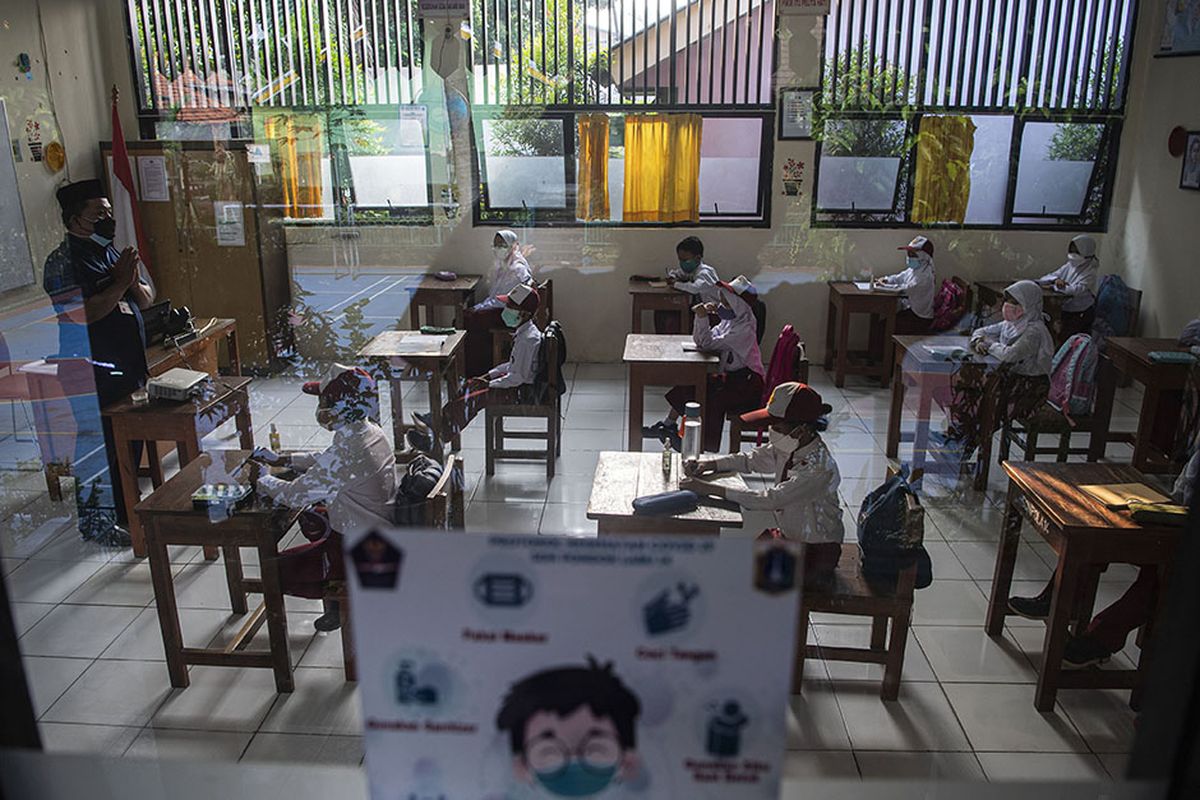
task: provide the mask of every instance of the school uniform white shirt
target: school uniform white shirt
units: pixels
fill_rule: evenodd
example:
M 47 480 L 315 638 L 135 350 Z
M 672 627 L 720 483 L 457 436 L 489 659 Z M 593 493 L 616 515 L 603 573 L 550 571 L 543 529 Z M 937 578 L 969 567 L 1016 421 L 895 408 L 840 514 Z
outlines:
M 900 307 L 902 311 L 911 308 L 914 314 L 924 319 L 931 319 L 934 315 L 934 299 L 936 291 L 935 281 L 936 277 L 932 259 L 926 254 L 922 253 L 917 256 L 920 264 L 917 268 L 909 267 L 901 272 L 879 279 L 885 286 L 905 291 L 905 297 L 901 298 Z
M 395 459 L 393 447 L 380 427 L 366 419 L 339 425 L 335 430 L 332 444 L 324 450 L 290 454 L 291 467 L 302 474 L 291 482 L 267 475 L 258 478 L 257 489 L 276 501 L 291 508 L 303 508 L 318 502 L 326 503 L 331 526 L 335 531 L 351 535 L 382 524 L 390 524 L 392 504 L 396 493 Z
M 1076 313 L 1084 311 L 1094 305 L 1098 281 L 1098 272 L 1099 262 L 1094 258 L 1089 258 L 1077 265 L 1068 261 L 1058 269 L 1040 278 L 1040 283 L 1053 283 L 1061 278 L 1065 283 L 1065 287 L 1056 290 L 1067 297 L 1062 304 L 1062 310 L 1069 313 Z
M 527 320 L 514 331 L 512 348 L 510 360 L 494 367 L 487 374 L 489 388 L 510 388 L 533 383 L 537 367 L 537 358 L 542 341 L 542 333 L 531 320 Z
M 1017 330 L 1012 323 L 1002 322 L 980 328 L 973 333 L 970 340 L 972 345 L 982 340 L 992 340 L 988 347 L 988 353 L 1009 366 L 1015 374 L 1026 376 L 1046 376 L 1050 374 L 1054 351 L 1052 337 L 1044 322 L 1040 319 L 1029 322 L 1023 329 Z
M 509 257 L 496 266 L 493 273 L 488 298 L 477 305 L 475 309 L 503 308 L 504 304 L 497 299 L 497 295 L 505 295 L 509 293 L 519 285 L 532 283 L 533 279 L 532 271 L 527 261 L 522 257 Z
M 686 273 L 680 267 L 668 271 L 668 276 L 675 280 L 674 289 L 686 293 L 698 296 L 700 302 L 718 302 L 720 297 L 719 276 L 715 269 L 703 261 L 693 273 Z
M 746 509 L 772 511 L 777 526 L 785 537 L 812 543 L 841 543 L 845 538 L 843 518 L 837 490 L 840 483 L 840 472 L 834 459 L 819 435 L 813 441 L 789 454 L 769 443 L 748 452 L 715 457 L 703 461 L 719 471 L 733 470 L 742 473 L 766 473 L 775 475 L 775 485 L 765 491 L 726 489 L 726 497 Z M 782 475 L 790 457 L 791 463 L 786 480 Z
M 722 372 L 735 372 L 746 367 L 765 378 L 765 371 L 757 338 L 757 323 L 752 310 L 746 302 L 729 292 L 725 292 L 725 297 L 737 314 L 733 319 L 723 320 L 715 327 L 711 326 L 707 315 L 694 315 L 693 339 L 697 347 L 704 351 L 721 355 L 720 368 Z

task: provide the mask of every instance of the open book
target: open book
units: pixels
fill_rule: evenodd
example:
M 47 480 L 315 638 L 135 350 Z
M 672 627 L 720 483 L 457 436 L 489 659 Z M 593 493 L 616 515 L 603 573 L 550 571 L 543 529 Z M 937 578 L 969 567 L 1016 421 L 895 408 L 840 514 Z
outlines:
M 1108 484 L 1082 485 L 1078 487 L 1111 510 L 1125 509 L 1132 503 L 1172 503 L 1170 498 L 1143 483 L 1126 483 L 1124 484 Z

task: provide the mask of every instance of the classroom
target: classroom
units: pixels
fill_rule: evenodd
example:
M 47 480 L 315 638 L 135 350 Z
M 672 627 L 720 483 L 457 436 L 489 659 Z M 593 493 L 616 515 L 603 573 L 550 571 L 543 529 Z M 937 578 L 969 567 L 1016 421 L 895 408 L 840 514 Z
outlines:
M 3 0 L 0 28 L 0 476 L 0 797 L 56 797 L 519 798 L 1183 797 L 1200 795 L 1200 648 L 1196 648 L 1200 515 L 1200 283 L 1188 274 L 1200 251 L 1200 0 L 46 0 Z

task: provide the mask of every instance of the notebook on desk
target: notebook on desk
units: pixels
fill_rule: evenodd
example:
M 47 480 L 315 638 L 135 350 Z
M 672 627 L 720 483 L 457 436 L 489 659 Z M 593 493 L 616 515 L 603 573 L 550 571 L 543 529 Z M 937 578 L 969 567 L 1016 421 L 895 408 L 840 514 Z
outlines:
M 1124 483 L 1120 484 L 1105 484 L 1083 485 L 1078 487 L 1111 510 L 1119 510 L 1126 509 L 1132 503 L 1172 503 L 1171 499 L 1160 492 L 1143 483 Z

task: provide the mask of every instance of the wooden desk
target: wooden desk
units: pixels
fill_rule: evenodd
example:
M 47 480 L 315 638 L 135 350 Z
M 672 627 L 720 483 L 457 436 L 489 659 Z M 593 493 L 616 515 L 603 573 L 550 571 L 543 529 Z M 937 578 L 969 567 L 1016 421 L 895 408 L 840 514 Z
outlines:
M 645 311 L 670 311 L 679 313 L 681 332 L 690 329 L 692 296 L 670 287 L 655 287 L 644 281 L 631 280 L 629 282 L 629 291 L 632 307 L 632 318 L 631 333 L 643 333 L 642 318 Z
M 175 367 L 182 367 L 205 372 L 214 375 L 218 374 L 218 345 L 221 339 L 226 339 L 229 359 L 229 374 L 241 375 L 241 366 L 237 340 L 237 324 L 235 319 L 212 318 L 209 322 L 196 323 L 197 329 L 203 331 L 195 338 L 177 347 L 162 342 L 147 347 L 146 353 L 149 376 L 158 376 Z
M 1130 441 L 1134 447 L 1131 466 L 1144 472 L 1156 473 L 1169 472 L 1177 468 L 1172 462 L 1173 439 L 1160 432 L 1156 441 L 1155 430 L 1161 411 L 1178 415 L 1180 399 L 1191 369 L 1190 365 L 1154 363 L 1150 360 L 1149 353 L 1155 351 L 1188 351 L 1174 339 L 1156 338 L 1112 337 L 1106 339 L 1105 359 L 1101 359 L 1101 369 L 1113 372 L 1098 379 L 1096 413 L 1105 415 L 1098 426 L 1098 436 L 1094 438 L 1090 458 L 1101 458 L 1108 441 Z M 1111 416 L 1116 386 L 1122 377 L 1132 378 L 1143 384 L 1144 392 L 1137 430 L 1133 435 L 1115 434 L 1111 431 Z
M 893 359 L 893 337 L 900 292 L 874 290 L 862 291 L 852 282 L 830 281 L 827 329 L 824 367 L 828 371 L 835 371 L 835 386 L 844 387 L 846 375 L 862 375 L 878 377 L 884 388 L 890 382 Z M 884 327 L 884 350 L 881 363 L 871 363 L 870 353 L 849 353 L 849 330 L 850 316 L 857 313 L 870 315 L 873 323 L 878 319 Z
M 1002 281 L 977 281 L 972 284 L 975 298 L 975 312 L 978 318 L 982 318 L 982 310 L 987 307 L 994 307 L 1002 302 L 1004 294 L 1009 286 L 1021 279 Z M 1062 306 L 1067 296 L 1050 287 L 1042 285 L 1043 297 L 1043 311 L 1051 316 L 1052 320 L 1058 320 L 1061 314 Z
M 155 400 L 138 407 L 128 397 L 103 409 L 102 414 L 110 420 L 119 467 L 125 507 L 132 510 L 140 499 L 136 462 L 133 457 L 133 442 L 172 441 L 176 443 L 181 469 L 200 455 L 199 440 L 229 419 L 236 418 L 240 446 L 246 449 L 254 448 L 248 387 L 252 379 L 239 377 L 215 378 L 202 396 L 181 402 Z M 143 557 L 148 553 L 138 516 L 129 514 L 129 527 L 135 556 Z M 163 477 L 156 458 L 151 458 L 151 481 L 156 488 L 163 486 Z M 211 558 L 215 557 L 215 552 L 210 549 L 207 554 Z
M 410 426 L 405 422 L 402 400 L 402 380 L 424 380 L 428 385 L 430 409 L 437 441 L 433 458 L 442 461 L 443 445 L 441 441 L 443 397 L 442 382 L 448 385 L 447 397 L 456 394 L 465 367 L 463 345 L 466 333 L 459 331 L 446 335 L 423 335 L 414 331 L 383 331 L 358 352 L 358 357 L 377 367 L 390 383 L 394 446 L 397 451 L 404 449 L 405 433 Z M 454 450 L 461 450 L 461 437 L 456 432 L 452 441 Z
M 1085 629 L 1092 616 L 1099 570 L 1110 562 L 1157 566 L 1160 578 L 1156 610 L 1150 619 L 1157 620 L 1166 596 L 1166 572 L 1183 528 L 1144 527 L 1132 521 L 1127 511 L 1111 511 L 1077 487 L 1088 484 L 1143 482 L 1143 474 L 1129 466 L 1108 464 L 1007 462 L 1002 464 L 1010 480 L 1000 548 L 996 562 L 986 624 L 987 633 L 994 637 L 1002 635 L 1023 518 L 1027 518 L 1037 532 L 1058 554 L 1050 616 L 1047 624 L 1034 706 L 1041 712 L 1052 711 L 1059 688 L 1133 688 L 1131 705 L 1136 708 L 1140 697 L 1140 680 L 1148 666 L 1152 648 L 1152 634 L 1144 640 L 1138 667 L 1133 670 L 1094 670 L 1064 671 L 1061 665 L 1070 618 L 1079 620 L 1079 630 Z
M 475 303 L 475 291 L 483 276 L 459 274 L 453 281 L 442 281 L 431 275 L 420 275 L 410 282 L 406 282 L 403 288 L 410 293 L 410 328 L 418 331 L 421 325 L 419 311 L 423 308 L 425 312 L 425 324 L 434 324 L 434 310 L 438 307 L 451 307 L 454 313 L 454 328 L 464 329 L 464 309 Z
M 691 335 L 633 334 L 627 336 L 623 360 L 629 367 L 628 450 L 639 452 L 642 448 L 642 433 L 645 386 L 665 386 L 690 385 L 696 388 L 695 400 L 700 404 L 702 414 L 707 411 L 707 375 L 719 368 L 719 359 L 716 355 L 682 349 L 685 344 L 692 345 L 694 341 Z
M 956 336 L 894 336 L 895 370 L 886 444 L 886 456 L 897 459 L 900 442 L 913 441 L 913 480 L 927 472 L 958 472 L 957 466 L 947 469 L 940 463 L 936 469 L 926 469 L 929 427 L 935 390 L 941 387 L 948 387 L 960 370 L 993 370 L 1000 363 L 995 357 L 972 354 L 971 362 L 948 362 L 934 357 L 923 345 L 968 347 L 970 337 Z M 995 392 L 985 396 L 980 408 L 981 430 L 989 432 L 981 437 L 973 485 L 980 492 L 986 487 L 991 460 L 994 420 L 998 404 Z M 901 433 L 901 424 L 906 393 L 910 385 L 918 390 L 917 426 L 912 433 Z
M 742 512 L 705 506 L 687 514 L 670 517 L 636 516 L 632 504 L 634 498 L 679 489 L 681 454 L 672 454 L 673 462 L 670 478 L 663 477 L 661 453 L 617 452 L 600 452 L 586 515 L 597 522 L 599 535 L 660 533 L 665 534 L 701 534 L 718 535 L 722 527 L 741 528 L 743 523 Z M 718 482 L 744 490 L 747 486 L 739 474 L 728 474 L 717 478 Z
M 249 455 L 249 449 L 201 454 L 134 508 L 143 528 L 171 686 L 183 689 L 189 685 L 187 665 L 272 668 L 278 692 L 292 692 L 294 685 L 288 650 L 286 614 L 279 572 L 278 544 L 299 515 L 299 511 L 279 507 L 255 497 L 227 518 L 213 511 L 193 509 L 191 494 L 206 483 L 253 483 L 262 468 L 251 462 L 235 475 L 229 473 Z M 171 545 L 218 547 L 223 551 L 231 608 L 234 614 L 247 614 L 246 594 L 261 593 L 264 606 L 248 619 L 233 640 L 222 649 L 187 647 L 183 641 L 168 550 Z M 242 546 L 258 550 L 261 579 L 244 578 L 239 550 Z M 244 649 L 265 618 L 270 642 L 270 651 L 249 652 Z

